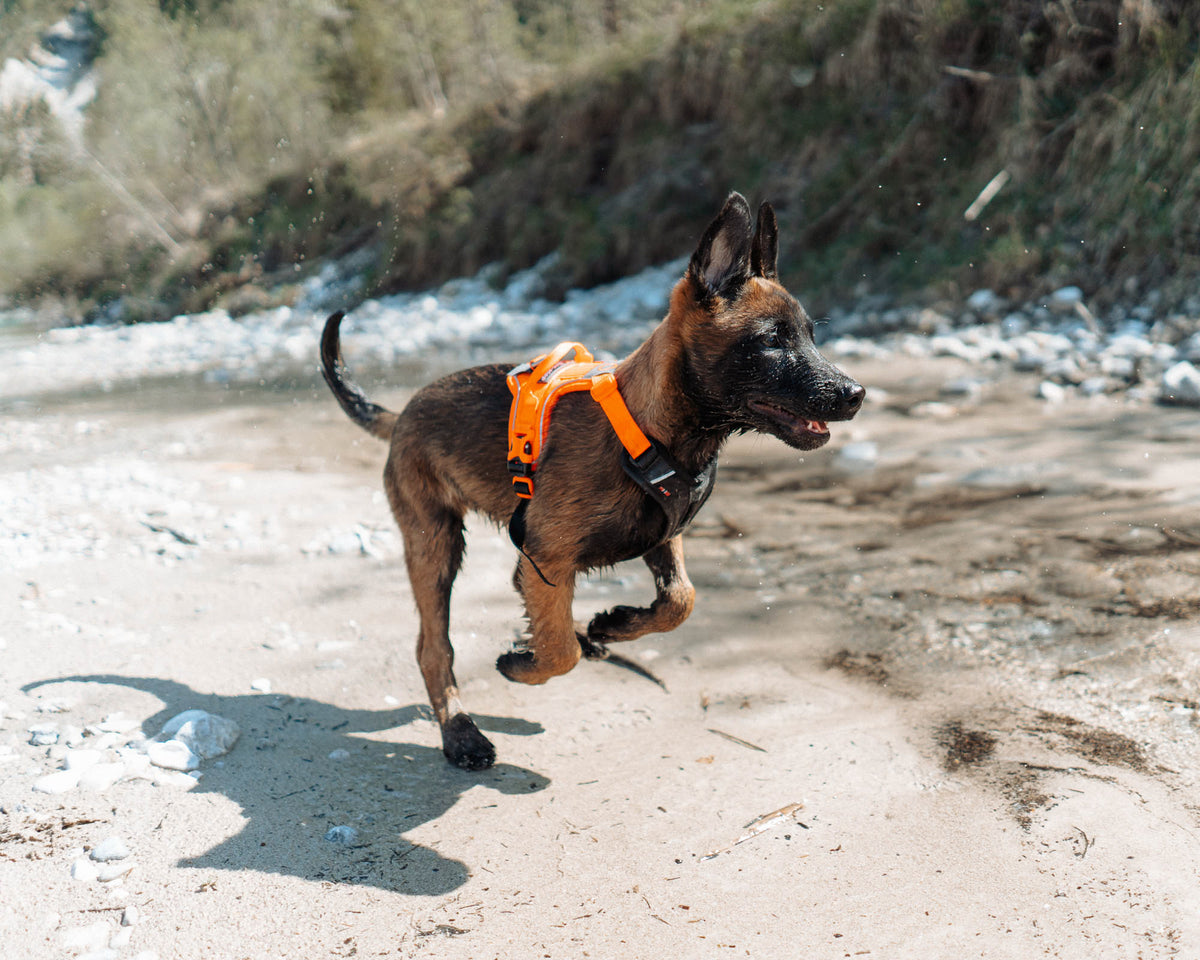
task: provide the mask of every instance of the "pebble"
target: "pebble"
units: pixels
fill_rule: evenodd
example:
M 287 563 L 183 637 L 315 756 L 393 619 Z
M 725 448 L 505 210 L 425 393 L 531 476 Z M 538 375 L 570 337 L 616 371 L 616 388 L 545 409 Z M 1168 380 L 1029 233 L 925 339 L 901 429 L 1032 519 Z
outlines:
M 125 858 L 125 860 L 104 863 L 98 868 L 97 879 L 105 883 L 114 881 L 123 877 L 132 871 L 136 865 L 136 861 Z
M 126 776 L 126 768 L 123 762 L 106 762 L 97 764 L 84 770 L 79 779 L 78 785 L 80 789 L 97 792 L 105 791 Z
M 1192 406 L 1200 406 L 1200 371 L 1189 361 L 1180 361 L 1165 371 L 1162 376 L 1160 400 L 1165 403 Z
M 122 860 L 129 856 L 130 852 L 124 841 L 120 837 L 112 836 L 107 838 L 92 849 L 90 856 L 92 860 L 103 862 Z
M 201 758 L 184 743 L 179 740 L 172 739 L 164 742 L 152 742 L 147 745 L 147 755 L 151 763 L 158 767 L 169 770 L 182 771 L 195 770 L 199 765 Z
M 332 751 L 328 754 L 328 759 L 335 761 L 341 761 L 349 758 L 350 754 L 349 751 L 343 748 L 339 748 Z
M 1039 385 L 1037 392 L 1038 397 L 1050 403 L 1062 403 L 1066 398 L 1066 391 L 1064 387 L 1050 380 L 1044 380 Z
M 86 926 L 67 929 L 62 932 L 60 940 L 63 947 L 69 950 L 81 950 L 88 951 L 103 948 L 108 942 L 110 935 L 110 925 L 105 921 L 97 921 Z
M 339 825 L 331 828 L 325 833 L 324 838 L 326 841 L 340 845 L 347 846 L 353 845 L 358 840 L 358 832 L 355 828 L 345 825 Z
M 59 732 L 58 725 L 53 723 L 35 725 L 28 728 L 28 732 L 30 735 L 29 744 L 36 746 L 49 746 L 57 743 L 59 738 Z
M 98 868 L 94 862 L 86 858 L 80 858 L 73 862 L 71 868 L 71 874 L 72 878 L 79 881 L 88 882 L 96 880 L 98 876 Z
M 263 693 L 270 693 L 272 688 L 271 679 L 262 677 L 254 680 L 250 683 L 250 689 Z
M 200 758 L 208 759 L 225 754 L 235 745 L 240 735 L 240 729 L 236 722 L 201 710 L 188 710 L 173 717 L 163 726 L 160 736 L 168 737 L 185 745 Z
M 80 770 L 61 770 L 38 778 L 32 785 L 33 792 L 49 794 L 62 794 L 77 787 L 81 774 Z
M 140 919 L 140 912 L 136 905 L 131 904 L 126 906 L 122 914 L 120 922 L 122 926 L 129 927 L 136 925 Z
M 64 770 L 82 770 L 105 761 L 105 754 L 99 750 L 83 749 L 68 750 L 63 758 Z

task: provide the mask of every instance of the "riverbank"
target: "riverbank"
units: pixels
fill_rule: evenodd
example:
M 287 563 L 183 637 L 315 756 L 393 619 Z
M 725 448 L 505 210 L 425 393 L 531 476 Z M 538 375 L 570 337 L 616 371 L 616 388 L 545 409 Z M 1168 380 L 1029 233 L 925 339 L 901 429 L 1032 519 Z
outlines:
M 513 686 L 492 668 L 521 625 L 508 580 L 514 553 L 500 533 L 474 526 L 453 615 L 465 702 L 499 746 L 500 764 L 481 777 L 445 765 L 412 657 L 413 616 L 397 538 L 378 486 L 383 449 L 354 429 L 318 388 L 268 391 L 216 382 L 122 384 L 81 397 L 56 392 L 52 375 L 30 404 L 10 405 L 5 443 L 0 702 L 0 881 L 22 896 L 3 898 L 0 934 L 29 956 L 526 956 L 1014 957 L 1187 956 L 1200 950 L 1196 738 L 1200 645 L 1194 602 L 1200 562 L 1195 459 L 1200 413 L 1123 392 L 1038 399 L 1043 374 L 949 356 L 843 356 L 842 364 L 869 387 L 868 407 L 823 450 L 803 457 L 768 439 L 741 438 L 729 446 L 713 498 L 686 540 L 698 608 L 678 631 L 637 641 L 627 652 L 663 680 L 666 689 L 605 663 L 587 663 L 543 688 Z M 236 721 L 242 734 L 231 751 L 175 776 L 133 761 L 169 718 L 194 708 Z M 645 599 L 651 586 L 640 565 L 625 565 L 580 587 L 576 612 Z M 123 776 L 44 794 L 33 786 L 89 749 Z M 114 835 L 129 852 L 100 881 L 91 852 Z

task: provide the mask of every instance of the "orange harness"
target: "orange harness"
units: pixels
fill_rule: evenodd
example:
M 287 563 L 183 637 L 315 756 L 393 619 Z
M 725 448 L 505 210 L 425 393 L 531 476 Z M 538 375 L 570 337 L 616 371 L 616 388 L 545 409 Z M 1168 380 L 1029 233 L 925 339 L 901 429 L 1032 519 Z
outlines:
M 551 413 L 559 398 L 566 393 L 588 390 L 606 415 L 623 446 L 635 460 L 651 448 L 651 443 L 635 422 L 618 390 L 612 363 L 594 362 L 592 354 L 579 342 L 562 342 L 548 353 L 510 371 L 506 379 L 513 398 L 510 412 L 508 434 L 508 465 L 517 495 L 523 499 L 531 499 L 534 492 L 533 478 L 549 424 Z
M 562 342 L 547 354 L 512 369 L 506 379 L 513 396 L 508 427 L 508 467 L 519 502 L 509 522 L 509 534 L 515 546 L 527 557 L 542 580 L 553 587 L 526 550 L 526 509 L 534 493 L 534 477 L 555 403 L 565 393 L 588 390 L 605 414 L 624 448 L 621 464 L 626 474 L 662 508 L 666 522 L 660 542 L 664 542 L 686 526 L 710 494 L 715 477 L 716 457 L 709 461 L 696 476 L 688 473 L 638 427 L 620 394 L 614 372 L 615 364 L 595 362 L 590 352 L 577 342 Z

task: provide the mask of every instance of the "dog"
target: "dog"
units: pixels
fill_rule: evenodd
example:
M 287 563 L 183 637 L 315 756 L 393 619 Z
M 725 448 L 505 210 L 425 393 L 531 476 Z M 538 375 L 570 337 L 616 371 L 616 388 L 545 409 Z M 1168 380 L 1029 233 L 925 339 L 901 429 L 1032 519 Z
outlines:
M 682 531 L 710 490 L 718 453 L 731 434 L 752 431 L 773 435 L 795 449 L 814 450 L 829 441 L 828 422 L 854 418 L 865 398 L 865 388 L 827 361 L 814 346 L 812 321 L 798 301 L 778 282 L 778 227 L 772 206 L 763 202 L 754 221 L 745 198 L 733 192 L 701 238 L 682 278 L 674 285 L 665 318 L 635 351 L 612 366 L 618 390 L 630 414 L 665 462 L 692 486 L 674 499 L 688 501 L 675 508 L 630 471 L 629 457 L 600 404 L 580 392 L 561 396 L 549 421 L 536 470 L 537 495 L 525 501 L 516 496 L 504 453 L 512 398 L 507 381 L 512 364 L 483 365 L 453 373 L 417 391 L 400 414 L 369 401 L 341 366 L 338 312 L 327 319 L 321 341 L 322 373 L 339 404 L 355 423 L 390 446 L 384 474 L 386 496 L 402 534 L 406 565 L 419 615 L 417 659 L 442 735 L 444 756 L 468 771 L 487 769 L 496 760 L 493 744 L 481 733 L 459 700 L 448 630 L 451 590 L 464 553 L 464 514 L 473 510 L 510 529 L 521 550 L 513 580 L 528 615 L 527 639 L 497 660 L 497 669 L 510 680 L 537 685 L 571 670 L 583 656 L 603 657 L 608 645 L 679 627 L 693 609 L 695 592 L 683 564 Z M 615 606 L 583 625 L 572 618 L 573 587 L 578 573 L 641 557 L 653 574 L 657 595 L 649 607 Z

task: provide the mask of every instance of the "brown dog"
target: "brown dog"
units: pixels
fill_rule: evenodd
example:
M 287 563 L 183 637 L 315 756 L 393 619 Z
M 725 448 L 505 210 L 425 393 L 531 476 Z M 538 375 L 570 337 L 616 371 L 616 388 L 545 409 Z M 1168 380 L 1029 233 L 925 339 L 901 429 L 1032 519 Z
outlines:
M 445 756 L 460 768 L 483 769 L 494 763 L 494 748 L 465 711 L 458 698 L 448 626 L 451 590 L 464 551 L 463 514 L 473 509 L 504 525 L 523 502 L 524 543 L 513 581 L 525 604 L 530 629 L 524 647 L 501 655 L 496 666 L 508 679 L 537 685 L 572 669 L 583 655 L 602 656 L 606 645 L 676 628 L 692 611 L 694 590 L 684 570 L 681 531 L 708 493 L 718 452 L 728 435 L 751 430 L 772 434 L 797 449 L 815 449 L 830 439 L 826 421 L 849 420 L 860 408 L 866 391 L 817 353 L 810 317 L 777 280 L 777 225 L 772 208 L 764 202 L 753 227 L 747 201 L 734 192 L 704 234 L 683 277 L 674 287 L 667 316 L 639 348 L 615 366 L 618 389 L 634 419 L 680 476 L 693 481 L 684 513 L 673 513 L 631 479 L 620 442 L 598 404 L 582 393 L 564 395 L 555 408 L 537 468 L 537 493 L 530 501 L 518 501 L 506 465 L 506 435 L 511 397 L 505 378 L 512 364 L 481 366 L 452 374 L 418 391 L 400 415 L 372 403 L 344 376 L 338 348 L 339 312 L 327 320 L 321 346 L 323 372 L 332 392 L 351 419 L 391 446 L 384 477 L 387 496 L 403 536 L 406 562 L 420 619 L 416 656 L 441 729 Z M 596 615 L 585 628 L 572 619 L 573 584 L 577 573 L 641 556 L 653 573 L 658 595 L 649 607 L 619 606 Z

